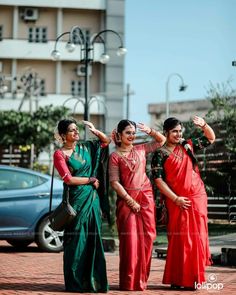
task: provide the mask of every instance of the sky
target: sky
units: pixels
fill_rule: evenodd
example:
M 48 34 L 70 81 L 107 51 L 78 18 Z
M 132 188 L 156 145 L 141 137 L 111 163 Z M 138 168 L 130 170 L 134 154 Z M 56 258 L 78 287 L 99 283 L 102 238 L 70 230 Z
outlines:
M 139 122 L 149 123 L 148 104 L 153 103 L 166 102 L 166 86 L 168 78 L 170 77 L 168 85 L 169 93 L 169 101 L 184 101 L 198 99 L 205 99 L 211 83 L 215 85 L 225 83 L 230 79 L 232 88 L 236 89 L 236 67 L 232 67 L 232 61 L 236 59 L 236 0 L 148 0 L 144 1 L 130 0 L 125 0 L 125 45 L 127 49 L 127 54 L 125 58 L 125 83 L 130 85 L 131 93 L 129 107 L 129 119 Z M 188 86 L 185 92 L 179 92 L 179 87 L 181 80 L 180 75 Z M 125 115 L 127 110 L 125 106 Z

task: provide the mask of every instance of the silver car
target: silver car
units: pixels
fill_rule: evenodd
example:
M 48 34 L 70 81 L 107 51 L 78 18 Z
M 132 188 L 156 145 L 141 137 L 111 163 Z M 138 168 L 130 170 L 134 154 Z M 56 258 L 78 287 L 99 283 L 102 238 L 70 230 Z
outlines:
M 49 203 L 51 180 L 50 176 L 28 169 L 2 165 L 0 165 L 0 240 L 5 240 L 12 245 L 16 247 L 26 247 L 34 241 L 42 251 L 57 252 L 62 250 L 63 236 L 63 232 L 56 232 L 51 229 L 48 217 L 49 213 Z M 63 182 L 55 177 L 54 176 L 52 209 L 54 209 L 61 201 L 63 189 Z

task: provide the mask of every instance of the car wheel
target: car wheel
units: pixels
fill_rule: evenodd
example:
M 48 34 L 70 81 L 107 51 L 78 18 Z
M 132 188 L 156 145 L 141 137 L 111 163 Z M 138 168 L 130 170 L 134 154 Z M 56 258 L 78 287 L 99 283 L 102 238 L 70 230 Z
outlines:
M 38 227 L 38 228 L 35 241 L 39 248 L 44 251 L 51 252 L 59 252 L 63 250 L 63 232 L 55 231 L 50 227 L 50 222 L 47 215 L 41 222 Z
M 7 242 L 11 245 L 16 248 L 25 248 L 33 242 L 34 241 L 22 240 L 7 240 Z

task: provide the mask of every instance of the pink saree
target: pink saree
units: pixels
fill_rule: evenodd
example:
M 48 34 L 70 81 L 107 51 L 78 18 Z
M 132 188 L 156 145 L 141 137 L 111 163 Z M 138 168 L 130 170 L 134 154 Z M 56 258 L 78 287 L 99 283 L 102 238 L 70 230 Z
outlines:
M 155 217 L 155 206 L 152 187 L 150 182 L 146 174 L 146 153 L 154 150 L 160 145 L 154 142 L 152 145 L 148 144 L 137 145 L 132 149 L 136 156 L 135 162 L 130 154 L 125 160 L 123 156 L 116 152 L 113 152 L 110 157 L 109 169 L 110 181 L 117 180 L 121 183 L 130 196 L 138 202 L 141 206 L 140 212 L 135 213 L 131 210 L 123 199 L 118 196 L 117 201 L 117 209 L 116 213 L 117 219 L 117 225 L 119 237 L 119 247 L 120 259 L 119 272 L 120 290 L 144 290 L 147 286 L 147 281 L 149 276 L 153 246 L 153 242 L 156 236 Z

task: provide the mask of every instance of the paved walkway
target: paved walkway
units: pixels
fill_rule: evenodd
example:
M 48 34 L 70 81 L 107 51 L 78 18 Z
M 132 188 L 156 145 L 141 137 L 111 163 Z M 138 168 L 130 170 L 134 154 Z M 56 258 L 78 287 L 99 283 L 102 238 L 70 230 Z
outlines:
M 39 251 L 37 247 L 33 244 L 24 251 L 19 252 L 15 252 L 14 248 L 10 246 L 4 241 L 0 241 L 0 295 L 26 294 L 57 295 L 69 294 L 64 292 L 62 264 L 62 253 L 44 253 Z M 129 292 L 119 291 L 118 286 L 118 269 L 119 259 L 117 251 L 113 253 L 106 253 L 107 266 L 108 276 L 110 287 L 109 295 L 122 294 L 143 294 L 147 295 L 156 294 L 160 295 L 169 294 L 173 295 L 180 294 L 210 294 L 208 293 L 219 294 L 222 292 L 227 295 L 229 294 L 233 295 L 236 294 L 236 268 L 230 267 L 212 266 L 207 268 L 206 276 L 213 282 L 208 286 L 209 290 L 202 289 L 195 292 L 191 291 L 180 291 L 172 290 L 167 286 L 162 285 L 161 282 L 165 260 L 156 258 L 156 255 L 153 255 L 150 277 L 148 283 L 148 290 L 141 292 Z M 225 246 L 227 241 L 236 245 L 235 241 L 236 235 L 228 235 L 228 238 L 218 238 L 213 242 L 211 247 L 216 246 L 215 250 Z M 225 241 L 219 245 L 221 240 Z M 178 270 L 177 265 L 175 270 Z

